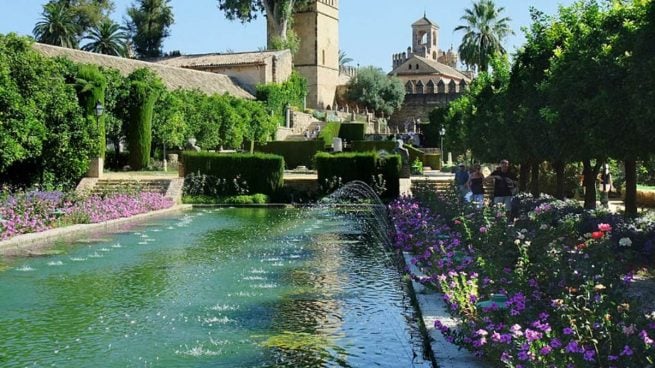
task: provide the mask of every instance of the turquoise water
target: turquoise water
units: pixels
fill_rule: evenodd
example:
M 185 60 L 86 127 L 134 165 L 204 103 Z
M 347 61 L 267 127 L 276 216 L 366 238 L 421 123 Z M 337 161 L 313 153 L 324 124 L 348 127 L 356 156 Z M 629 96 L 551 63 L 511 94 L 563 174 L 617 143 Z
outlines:
M 4 260 L 4 270 L 0 272 L 0 367 L 430 367 L 429 362 L 423 358 L 422 343 L 403 283 L 390 255 L 381 246 L 361 219 L 327 210 L 263 209 L 213 209 L 192 211 L 184 214 L 162 218 L 112 234 L 98 234 L 81 242 L 56 245 L 62 254 L 45 257 Z

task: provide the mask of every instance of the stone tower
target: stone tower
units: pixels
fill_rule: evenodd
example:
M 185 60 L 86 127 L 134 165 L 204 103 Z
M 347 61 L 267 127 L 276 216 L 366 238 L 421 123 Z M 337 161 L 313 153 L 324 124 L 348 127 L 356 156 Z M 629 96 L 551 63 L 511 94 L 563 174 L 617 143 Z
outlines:
M 412 50 L 413 54 L 426 58 L 434 60 L 437 60 L 439 56 L 439 26 L 428 19 L 424 13 L 424 17 L 412 24 Z
M 325 108 L 333 105 L 339 77 L 339 63 L 338 59 L 339 47 L 339 21 L 338 0 L 316 0 L 302 10 L 296 12 L 294 16 L 294 29 L 300 40 L 300 49 L 294 57 L 294 66 L 307 80 L 308 88 L 307 105 L 311 108 Z

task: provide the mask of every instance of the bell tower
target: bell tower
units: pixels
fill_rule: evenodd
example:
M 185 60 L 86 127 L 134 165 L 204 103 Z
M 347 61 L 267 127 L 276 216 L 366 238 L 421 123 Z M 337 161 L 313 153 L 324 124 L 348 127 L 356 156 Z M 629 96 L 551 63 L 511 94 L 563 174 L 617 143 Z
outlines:
M 412 54 L 437 61 L 436 60 L 440 57 L 439 46 L 439 26 L 435 23 L 429 20 L 424 13 L 424 17 L 420 19 L 412 24 Z
M 299 50 L 294 57 L 294 66 L 297 71 L 306 78 L 308 87 L 307 104 L 309 108 L 325 108 L 333 105 L 339 77 L 339 62 L 338 58 L 339 48 L 339 15 L 338 0 L 315 0 L 304 9 L 297 11 L 294 15 L 294 29 L 300 41 Z

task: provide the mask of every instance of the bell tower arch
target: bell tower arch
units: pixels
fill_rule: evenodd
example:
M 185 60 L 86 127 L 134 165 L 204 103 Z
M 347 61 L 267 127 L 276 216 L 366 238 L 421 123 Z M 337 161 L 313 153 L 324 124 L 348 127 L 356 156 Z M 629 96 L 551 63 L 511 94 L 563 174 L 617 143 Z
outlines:
M 439 26 L 435 23 L 429 20 L 425 13 L 422 18 L 412 24 L 412 50 L 413 54 L 436 61 L 439 56 Z

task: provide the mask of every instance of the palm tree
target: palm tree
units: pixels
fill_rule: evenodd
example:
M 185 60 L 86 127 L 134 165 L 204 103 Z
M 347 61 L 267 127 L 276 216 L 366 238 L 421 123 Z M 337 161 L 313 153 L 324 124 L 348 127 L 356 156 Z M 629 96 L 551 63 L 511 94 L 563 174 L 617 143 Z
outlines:
M 91 41 L 82 47 L 83 50 L 104 54 L 118 56 L 126 56 L 127 52 L 126 41 L 128 36 L 123 27 L 116 23 L 110 20 L 104 20 L 97 26 L 90 29 L 84 39 Z
M 338 57 L 339 64 L 340 66 L 344 66 L 354 61 L 353 60 L 353 59 L 347 56 L 346 52 L 342 50 L 339 50 Z
M 39 42 L 65 47 L 72 48 L 77 48 L 79 40 L 78 36 L 81 32 L 80 28 L 75 19 L 75 14 L 71 11 L 70 7 L 66 6 L 63 2 L 48 2 L 44 7 L 41 20 L 37 22 L 33 30 L 34 38 Z
M 142 58 L 154 57 L 158 57 L 162 55 L 162 48 L 163 40 L 170 35 L 170 27 L 174 22 L 174 17 L 171 5 L 169 0 L 139 0 L 127 10 L 128 18 L 128 29 L 132 36 L 132 41 L 137 55 Z
M 500 16 L 505 9 L 502 7 L 497 8 L 492 0 L 481 0 L 473 4 L 473 9 L 465 9 L 465 15 L 460 18 L 466 24 L 455 27 L 455 31 L 464 31 L 464 35 L 459 50 L 460 56 L 463 62 L 468 66 L 481 71 L 487 71 L 491 57 L 497 53 L 504 54 L 507 52 L 501 44 L 505 37 L 514 33 L 509 26 L 510 18 Z

